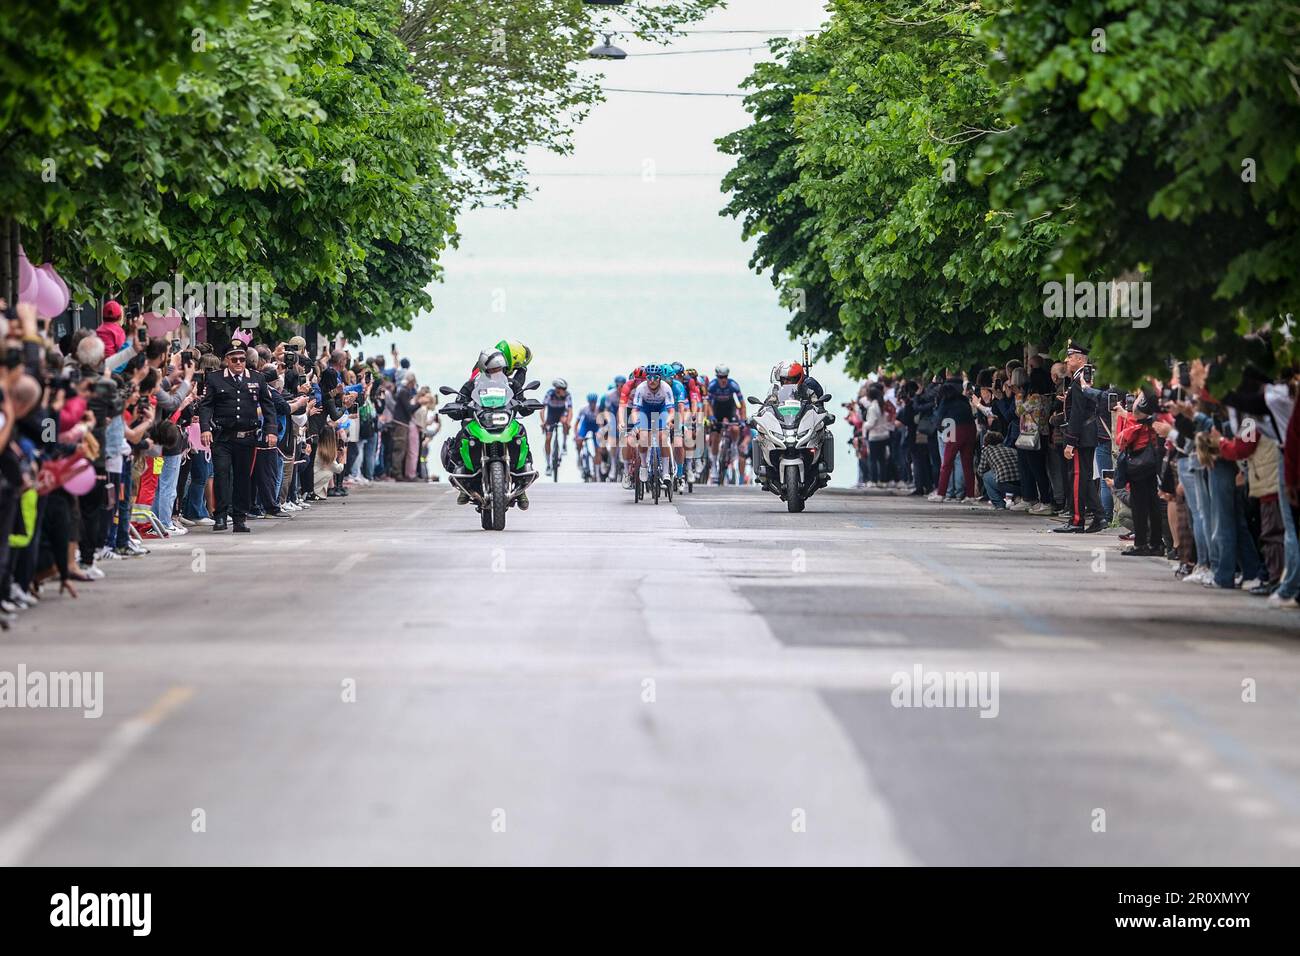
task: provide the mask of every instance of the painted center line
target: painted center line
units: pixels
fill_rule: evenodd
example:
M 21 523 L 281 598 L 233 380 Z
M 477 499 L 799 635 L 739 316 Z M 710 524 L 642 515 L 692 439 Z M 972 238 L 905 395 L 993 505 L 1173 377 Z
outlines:
M 367 552 L 362 552 L 350 554 L 337 563 L 331 570 L 331 574 L 344 574 L 366 559 L 371 555 Z
M 109 735 L 97 752 L 73 767 L 37 799 L 35 803 L 0 829 L 0 867 L 18 866 L 66 814 L 103 782 L 114 769 L 174 710 L 193 696 L 193 688 L 185 686 L 177 686 L 169 689 L 145 711 L 126 720 Z

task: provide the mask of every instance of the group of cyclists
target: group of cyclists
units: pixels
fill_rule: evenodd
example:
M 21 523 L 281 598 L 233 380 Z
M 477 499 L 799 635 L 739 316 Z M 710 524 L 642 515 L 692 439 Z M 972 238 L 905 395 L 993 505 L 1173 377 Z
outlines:
M 650 480 L 651 448 L 658 447 L 662 462 L 672 462 L 662 473 L 678 487 L 703 482 L 748 484 L 748 460 L 752 437 L 744 393 L 725 365 L 716 366 L 712 379 L 678 362 L 640 364 L 627 375 L 617 375 L 604 394 L 589 392 L 574 421 L 573 404 L 566 381 L 557 378 L 545 397 L 548 473 L 553 441 L 561 430 L 566 441 L 572 427 L 584 481 L 622 480 L 624 487 Z M 786 362 L 774 369 L 773 384 L 807 382 L 819 389 L 797 362 Z
M 546 475 L 555 478 L 571 433 L 584 481 L 620 480 L 630 490 L 636 481 L 650 481 L 651 447 L 658 448 L 661 477 L 678 488 L 703 482 L 749 484 L 748 464 L 752 437 L 745 395 L 725 364 L 716 366 L 712 378 L 679 362 L 639 364 L 627 375 L 617 375 L 603 394 L 591 391 L 577 411 L 567 380 L 557 377 L 541 401 Z M 517 393 L 521 391 L 533 353 L 519 342 L 503 340 L 483 352 L 460 396 L 465 401 L 475 376 L 483 372 L 508 376 Z M 772 370 L 773 390 L 783 384 L 805 384 L 819 393 L 821 389 L 798 362 L 782 362 Z M 532 453 L 525 442 L 520 450 L 531 469 Z M 444 450 L 444 463 L 453 468 L 452 450 Z
M 572 432 L 584 481 L 620 480 L 630 489 L 634 480 L 649 481 L 650 446 L 658 446 L 663 461 L 673 463 L 664 476 L 679 485 L 702 481 L 711 476 L 716 484 L 730 479 L 742 484 L 747 482 L 746 463 L 750 438 L 745 397 L 727 367 L 719 364 L 712 379 L 678 362 L 637 365 L 627 376 L 618 375 L 604 393 L 590 392 L 576 414 L 567 380 L 556 378 L 543 399 L 547 475 L 553 476 L 555 442 L 566 442 Z M 724 442 L 729 443 L 728 463 L 736 469 L 709 467 L 720 458 Z

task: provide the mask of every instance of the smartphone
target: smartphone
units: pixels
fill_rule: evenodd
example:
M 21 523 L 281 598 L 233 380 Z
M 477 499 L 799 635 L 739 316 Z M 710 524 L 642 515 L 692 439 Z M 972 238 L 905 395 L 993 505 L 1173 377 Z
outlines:
M 1100 473 L 1102 481 L 1109 479 L 1113 480 L 1114 476 L 1114 469 L 1112 468 L 1110 469 L 1102 469 Z

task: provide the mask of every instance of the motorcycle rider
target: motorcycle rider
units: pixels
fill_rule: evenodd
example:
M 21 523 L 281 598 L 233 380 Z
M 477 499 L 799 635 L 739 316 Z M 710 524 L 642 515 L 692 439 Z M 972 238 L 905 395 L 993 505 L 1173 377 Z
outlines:
M 509 361 L 501 350 L 495 347 L 481 353 L 469 379 L 462 385 L 457 396 L 457 402 L 467 404 L 471 402 L 475 388 L 484 383 L 477 380 L 480 375 L 487 376 L 503 387 L 510 387 L 515 398 L 521 397 L 526 379 L 526 367 L 521 365 L 511 375 L 506 374 L 511 371 Z M 448 474 L 459 472 L 460 468 L 455 459 L 468 430 L 464 419 L 458 432 L 443 445 L 441 456 L 443 465 Z M 531 444 L 521 423 L 519 435 L 511 446 L 511 461 L 516 461 L 521 443 L 528 447 L 524 470 L 532 470 Z M 529 502 L 525 491 L 518 496 L 516 503 L 521 510 L 528 510 Z M 465 505 L 471 500 L 462 489 L 458 494 L 457 505 Z M 515 354 L 522 358 L 525 354 L 530 358 L 532 354 L 524 350 Z
M 787 385 L 800 386 L 799 397 L 804 400 L 815 401 L 826 392 L 817 380 L 808 375 L 800 362 L 782 362 L 772 368 L 771 379 L 772 387 L 763 404 L 775 404 L 780 388 Z

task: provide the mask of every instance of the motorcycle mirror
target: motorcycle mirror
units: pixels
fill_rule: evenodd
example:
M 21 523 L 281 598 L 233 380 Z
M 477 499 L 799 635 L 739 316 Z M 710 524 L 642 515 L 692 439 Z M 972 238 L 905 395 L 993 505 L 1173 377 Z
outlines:
M 541 383 L 537 380 L 525 384 L 524 389 L 525 391 L 539 388 Z
M 816 400 L 819 402 L 824 402 L 829 401 L 834 397 L 830 394 L 824 394 Z
M 763 403 L 757 398 L 752 396 L 748 396 L 746 400 L 750 403 L 755 405 Z
M 441 394 L 446 395 L 455 395 L 459 393 L 454 389 L 448 386 L 442 386 L 439 390 Z

